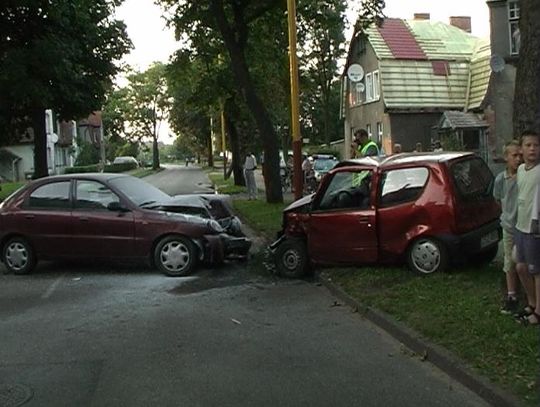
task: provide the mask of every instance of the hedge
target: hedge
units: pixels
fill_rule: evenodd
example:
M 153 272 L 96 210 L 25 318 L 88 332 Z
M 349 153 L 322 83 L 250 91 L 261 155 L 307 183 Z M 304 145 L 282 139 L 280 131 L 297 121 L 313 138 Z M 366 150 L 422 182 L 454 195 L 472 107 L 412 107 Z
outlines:
M 104 167 L 104 172 L 117 173 L 129 171 L 138 168 L 136 163 L 127 162 L 129 163 L 109 164 Z M 85 173 L 100 172 L 100 164 L 95 164 L 94 165 L 80 166 L 75 166 L 66 168 L 65 171 L 66 174 L 81 173 Z

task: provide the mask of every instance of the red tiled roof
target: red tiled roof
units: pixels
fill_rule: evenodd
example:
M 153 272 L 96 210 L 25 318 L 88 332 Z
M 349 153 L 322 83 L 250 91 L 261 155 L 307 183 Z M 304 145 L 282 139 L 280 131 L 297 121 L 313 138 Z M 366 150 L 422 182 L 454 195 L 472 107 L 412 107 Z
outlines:
M 404 59 L 427 60 L 427 56 L 419 45 L 406 24 L 400 19 L 386 18 L 382 26 L 378 28 L 381 35 L 396 59 Z

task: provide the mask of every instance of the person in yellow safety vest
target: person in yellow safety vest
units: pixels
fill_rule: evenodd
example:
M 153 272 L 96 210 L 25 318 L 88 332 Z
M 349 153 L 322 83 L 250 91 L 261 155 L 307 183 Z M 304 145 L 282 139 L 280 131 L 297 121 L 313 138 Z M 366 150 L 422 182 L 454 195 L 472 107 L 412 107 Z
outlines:
M 360 129 L 354 132 L 354 142 L 358 145 L 357 152 L 357 158 L 363 157 L 370 156 L 378 156 L 380 154 L 378 145 L 374 141 L 370 140 L 368 133 L 365 129 Z

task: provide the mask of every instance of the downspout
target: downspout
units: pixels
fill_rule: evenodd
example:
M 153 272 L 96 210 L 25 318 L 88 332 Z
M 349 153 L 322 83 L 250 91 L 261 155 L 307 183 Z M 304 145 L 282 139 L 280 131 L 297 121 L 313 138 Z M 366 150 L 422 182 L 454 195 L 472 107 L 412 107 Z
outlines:
M 13 182 L 17 182 L 19 179 L 17 171 L 16 173 L 16 168 L 17 162 L 21 160 L 21 158 L 19 157 L 17 157 L 12 160 L 12 174 Z

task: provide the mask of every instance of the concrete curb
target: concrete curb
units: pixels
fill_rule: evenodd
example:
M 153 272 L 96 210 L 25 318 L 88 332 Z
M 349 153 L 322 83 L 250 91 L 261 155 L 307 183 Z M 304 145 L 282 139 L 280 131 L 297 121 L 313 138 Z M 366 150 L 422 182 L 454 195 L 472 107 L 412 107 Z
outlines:
M 517 397 L 501 389 L 487 379 L 475 373 L 461 360 L 442 347 L 431 343 L 414 331 L 382 311 L 366 306 L 351 297 L 331 281 L 320 274 L 316 274 L 318 281 L 322 284 L 334 295 L 350 307 L 359 311 L 360 315 L 388 333 L 416 354 L 421 356 L 451 377 L 477 394 L 492 406 L 497 407 L 520 407 L 524 405 Z

